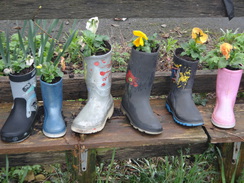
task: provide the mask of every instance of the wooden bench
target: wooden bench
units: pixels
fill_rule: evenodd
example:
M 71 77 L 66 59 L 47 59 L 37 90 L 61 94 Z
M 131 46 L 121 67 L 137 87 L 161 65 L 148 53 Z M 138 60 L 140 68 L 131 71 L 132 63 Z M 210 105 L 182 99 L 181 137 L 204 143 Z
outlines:
M 242 100 L 236 102 L 235 109 L 237 124 L 235 128 L 230 130 L 224 130 L 216 128 L 212 125 L 210 119 L 215 101 L 209 101 L 206 106 L 198 106 L 206 124 L 202 127 L 188 128 L 180 126 L 174 123 L 171 115 L 165 110 L 165 99 L 158 97 L 154 97 L 150 101 L 154 112 L 158 117 L 162 123 L 164 130 L 162 134 L 155 136 L 146 135 L 135 130 L 130 126 L 127 119 L 121 112 L 119 108 L 120 103 L 119 99 L 115 100 L 115 112 L 113 116 L 107 123 L 103 131 L 99 133 L 90 135 L 78 135 L 70 131 L 70 126 L 74 117 L 86 103 L 75 100 L 81 98 L 87 98 L 87 93 L 84 78 L 76 74 L 73 79 L 64 75 L 64 91 L 63 114 L 68 127 L 67 133 L 63 138 L 55 139 L 46 138 L 42 133 L 40 120 L 36 125 L 32 136 L 23 142 L 16 144 L 7 144 L 0 141 L 0 167 L 5 167 L 5 155 L 8 154 L 10 166 L 30 164 L 38 164 L 60 162 L 64 162 L 65 157 L 69 158 L 73 164 L 73 168 L 79 182 L 93 182 L 96 160 L 103 159 L 108 159 L 112 157 L 113 148 L 117 149 L 115 158 L 119 159 L 173 155 L 177 155 L 180 150 L 189 149 L 186 153 L 191 154 L 204 152 L 208 148 L 209 143 L 218 144 L 221 150 L 226 166 L 226 171 L 227 181 L 231 176 L 235 166 L 233 162 L 233 148 L 237 150 L 241 154 L 237 171 L 237 178 L 244 166 L 244 147 L 243 143 L 244 139 L 244 104 Z M 151 18 L 162 17 L 216 17 L 225 16 L 225 10 L 222 0 L 187 0 L 183 1 L 175 0 L 137 1 L 129 0 L 117 1 L 101 0 L 97 1 L 57 0 L 50 1 L 32 0 L 16 0 L 12 1 L 2 0 L 0 3 L 1 20 L 9 20 L 41 18 L 57 18 L 61 19 L 74 18 L 89 18 L 95 16 L 102 18 L 129 17 L 139 18 L 146 17 Z M 8 77 L 0 77 L 0 129 L 7 117 L 11 109 L 12 99 Z M 197 93 L 215 92 L 216 71 L 198 71 L 196 77 L 193 90 Z M 158 96 L 167 95 L 169 91 L 170 77 L 170 72 L 157 72 L 152 91 L 152 96 Z M 117 98 L 122 96 L 125 82 L 125 73 L 114 73 L 112 76 L 112 95 Z M 241 0 L 235 0 L 235 15 L 240 17 L 244 16 L 244 2 Z M 40 91 L 40 86 L 38 81 L 38 93 L 39 106 L 42 106 Z M 241 80 L 240 91 L 244 91 L 244 79 Z M 235 146 L 241 143 L 241 147 L 239 150 Z M 38 11 L 39 5 L 43 7 Z M 187 11 L 178 11 L 183 9 Z

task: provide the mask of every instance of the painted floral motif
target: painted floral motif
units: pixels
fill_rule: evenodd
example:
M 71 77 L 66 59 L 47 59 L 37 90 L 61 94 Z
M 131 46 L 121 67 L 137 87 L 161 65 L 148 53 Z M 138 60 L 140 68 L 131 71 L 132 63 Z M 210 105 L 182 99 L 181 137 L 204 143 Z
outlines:
M 126 75 L 126 82 L 135 87 L 138 87 L 138 83 L 136 82 L 138 82 L 138 78 L 137 78 L 132 74 L 131 70 L 128 70 L 127 74 Z
M 172 79 L 174 83 L 176 83 L 178 88 L 185 87 L 190 77 L 191 73 L 191 69 L 186 67 L 182 68 L 183 72 L 180 71 L 180 67 L 183 65 L 179 64 L 174 64 L 171 70 L 172 72 L 171 79 Z

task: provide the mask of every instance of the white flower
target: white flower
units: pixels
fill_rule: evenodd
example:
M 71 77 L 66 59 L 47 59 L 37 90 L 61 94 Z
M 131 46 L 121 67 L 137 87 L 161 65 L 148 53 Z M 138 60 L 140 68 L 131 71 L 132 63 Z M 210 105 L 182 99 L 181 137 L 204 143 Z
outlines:
M 81 47 L 80 51 L 83 51 L 86 44 L 83 42 L 83 38 L 82 36 L 78 43 L 79 45 L 80 43 Z
M 34 57 L 30 55 L 28 55 L 26 59 L 26 65 L 31 66 L 32 65 L 34 61 Z
M 3 72 L 4 72 L 5 75 L 9 75 L 12 71 L 12 69 L 10 68 L 5 68 Z
M 86 29 L 89 30 L 95 34 L 98 28 L 99 22 L 99 21 L 98 17 L 92 17 L 94 18 L 90 18 L 87 22 L 86 25 Z

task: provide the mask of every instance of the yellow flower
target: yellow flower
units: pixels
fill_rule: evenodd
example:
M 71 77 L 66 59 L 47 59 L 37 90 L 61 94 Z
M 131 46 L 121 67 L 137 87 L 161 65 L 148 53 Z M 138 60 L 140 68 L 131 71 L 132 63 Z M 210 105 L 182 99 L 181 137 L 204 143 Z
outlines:
M 144 39 L 147 40 L 148 40 L 148 38 L 145 33 L 144 33 L 140 31 L 133 31 L 133 33 L 136 37 L 137 36 L 139 37 L 133 41 L 133 43 L 136 47 L 143 46 L 144 46 Z
M 195 28 L 192 29 L 192 39 L 195 39 L 196 43 L 202 44 L 206 43 L 208 39 L 208 35 L 203 32 L 200 28 L 195 27 Z
M 42 68 L 42 64 L 39 65 L 35 67 L 38 69 L 41 69 Z
M 220 51 L 226 58 L 226 60 L 229 59 L 231 50 L 233 49 L 233 46 L 228 43 L 224 43 L 220 45 Z

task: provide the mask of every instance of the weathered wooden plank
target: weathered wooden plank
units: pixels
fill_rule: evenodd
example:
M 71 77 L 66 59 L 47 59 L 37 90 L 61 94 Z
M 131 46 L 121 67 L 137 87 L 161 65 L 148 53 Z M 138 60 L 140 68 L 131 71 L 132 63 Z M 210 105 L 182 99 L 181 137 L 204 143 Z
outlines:
M 154 157 L 179 155 L 180 151 L 181 152 L 186 155 L 203 153 L 208 147 L 208 144 L 205 142 L 201 143 L 181 144 L 174 145 L 176 144 L 170 144 L 158 145 L 148 146 L 132 147 L 116 148 L 115 153 L 115 158 L 121 160 L 132 158 L 141 158 Z M 42 164 L 62 163 L 66 163 L 66 154 L 68 157 L 68 164 L 70 164 L 75 160 L 71 159 L 75 157 L 71 150 L 67 152 L 44 152 L 40 153 L 36 152 L 35 153 L 15 154 L 9 154 L 8 157 L 10 166 L 20 166 L 29 165 Z M 97 160 L 99 161 L 104 160 L 111 159 L 113 151 L 113 148 L 100 148 L 98 149 L 93 149 L 96 153 Z M 5 166 L 5 154 L 0 154 L 0 168 Z M 77 167 L 74 168 L 77 172 L 79 168 L 77 163 Z M 78 158 L 78 154 L 76 154 L 76 158 Z M 90 166 L 90 163 L 87 165 Z
M 87 98 L 87 91 L 85 81 L 83 76 L 77 75 L 73 78 L 69 78 L 69 76 L 65 74 L 63 82 L 63 96 L 64 100 L 73 100 L 81 98 Z M 215 92 L 216 78 L 216 74 L 217 74 L 216 70 L 199 70 L 196 75 L 193 90 L 193 92 L 199 93 L 210 92 Z M 170 72 L 156 72 L 156 73 L 151 95 L 154 96 L 158 96 L 168 94 L 170 87 Z M 120 97 L 124 94 L 125 78 L 125 73 L 112 73 L 112 87 L 111 92 L 114 97 Z M 0 77 L 0 102 L 12 102 L 11 90 L 9 82 L 8 77 Z M 37 92 L 38 100 L 42 100 L 41 97 L 41 93 L 39 80 L 38 78 L 37 87 Z M 244 77 L 243 75 L 240 86 L 239 91 L 244 91 Z
M 40 164 L 48 164 L 61 163 L 65 163 L 65 152 L 43 152 L 41 153 L 30 153 L 20 154 L 8 155 L 9 165 L 10 167 L 17 166 L 31 165 Z M 2 167 L 6 167 L 6 156 L 4 155 L 0 155 L 0 168 Z
M 4 20 L 13 19 L 32 19 L 33 17 L 45 19 L 49 19 L 58 18 L 62 19 L 73 18 L 77 19 L 88 18 L 96 16 L 103 18 L 128 17 L 152 18 L 175 17 L 216 17 L 225 16 L 225 8 L 222 0 L 183 0 L 140 0 L 142 1 L 134 0 L 95 0 L 92 1 L 88 0 L 54 0 L 50 1 L 38 0 L 0 0 L 0 10 L 1 14 L 0 19 Z M 244 2 L 241 0 L 235 0 L 235 15 L 240 17 L 244 15 Z M 39 6 L 43 7 L 38 11 Z
M 213 143 L 223 143 L 240 142 L 244 142 L 244 104 L 237 101 L 235 105 L 234 112 L 235 110 L 236 125 L 234 128 L 230 129 L 223 129 L 215 127 L 214 126 L 211 122 L 211 118 L 212 112 L 214 108 L 214 103 L 211 103 L 213 102 L 208 103 L 206 107 L 199 107 L 199 108 L 203 115 L 205 124 L 204 125 L 205 128 L 210 137 L 210 142 Z
M 67 133 L 63 138 L 55 139 L 50 139 L 44 136 L 41 131 L 41 124 L 37 123 L 34 134 L 24 141 L 16 144 L 9 144 L 0 142 L 0 154 L 14 154 L 34 152 L 57 151 L 73 150 L 83 146 L 88 149 L 107 148 L 128 148 L 157 146 L 173 144 L 180 146 L 186 144 L 202 144 L 207 143 L 207 137 L 204 131 L 201 127 L 191 128 L 185 128 L 174 123 L 170 114 L 165 110 L 165 101 L 162 99 L 153 99 L 151 103 L 153 110 L 160 120 L 163 126 L 164 130 L 162 134 L 155 136 L 148 135 L 140 132 L 130 126 L 125 116 L 123 116 L 119 109 L 120 100 L 115 101 L 115 112 L 112 118 L 107 123 L 104 129 L 98 133 L 89 135 L 85 135 L 83 141 L 69 129 L 74 116 L 77 115 L 83 105 L 81 102 L 64 102 L 63 113 L 68 126 Z M 7 117 L 11 108 L 11 105 L 7 103 L 3 103 L 0 106 L 0 129 Z

